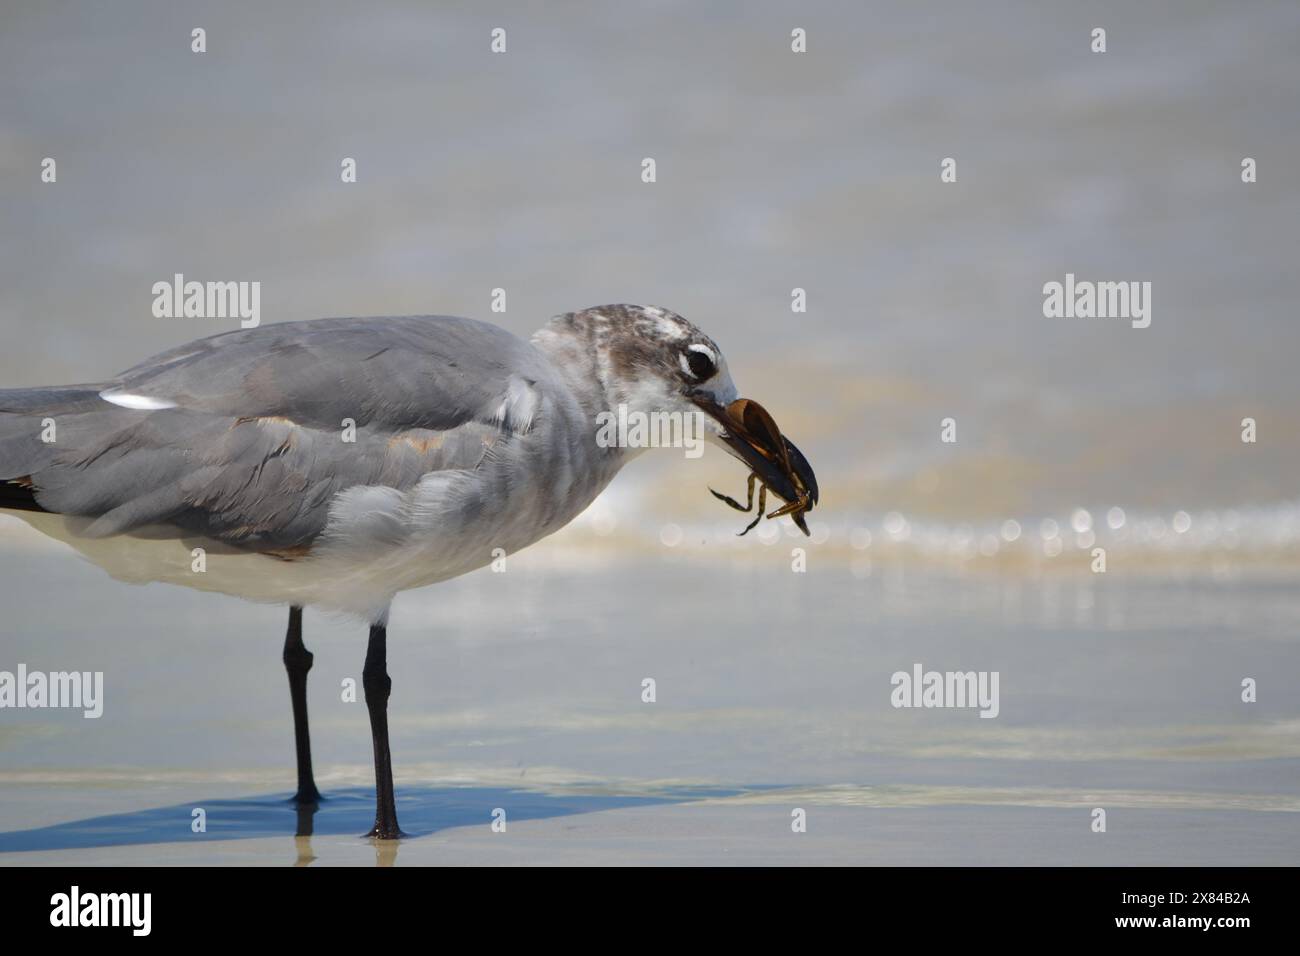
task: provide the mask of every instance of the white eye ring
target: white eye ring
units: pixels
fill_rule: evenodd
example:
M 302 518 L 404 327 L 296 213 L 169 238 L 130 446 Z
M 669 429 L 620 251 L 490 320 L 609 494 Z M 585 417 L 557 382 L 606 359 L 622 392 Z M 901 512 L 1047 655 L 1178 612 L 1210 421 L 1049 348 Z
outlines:
M 712 374 L 716 374 L 719 365 L 716 354 L 706 345 L 695 343 L 687 346 L 687 350 L 697 352 L 705 356 L 709 361 L 714 370 Z M 679 353 L 679 362 L 685 374 L 695 379 L 701 378 L 693 370 L 685 353 Z

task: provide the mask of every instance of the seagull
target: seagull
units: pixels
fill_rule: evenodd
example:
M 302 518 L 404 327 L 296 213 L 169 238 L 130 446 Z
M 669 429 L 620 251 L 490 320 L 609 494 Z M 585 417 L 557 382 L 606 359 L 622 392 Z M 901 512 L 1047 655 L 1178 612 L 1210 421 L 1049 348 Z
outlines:
M 297 806 L 314 806 L 321 799 L 312 771 L 305 686 L 314 657 L 303 642 L 303 607 L 344 613 L 370 625 L 362 681 L 371 726 L 376 780 L 376 819 L 367 837 L 399 839 L 388 732 L 387 626 L 395 594 L 463 575 L 554 533 L 586 509 L 626 463 L 644 450 L 598 440 L 597 418 L 622 408 L 626 414 L 676 413 L 695 416 L 704 437 L 747 465 L 751 508 L 754 480 L 788 504 L 768 516 L 790 515 L 806 534 L 803 515 L 818 499 L 812 467 L 757 402 L 740 398 L 718 344 L 681 316 L 659 307 L 619 304 L 559 315 L 526 340 L 492 324 L 447 315 L 324 319 L 266 325 L 214 335 L 157 355 L 102 383 L 0 390 L 0 507 L 68 545 L 121 581 L 164 582 L 289 607 L 282 659 L 289 678 L 298 771 Z

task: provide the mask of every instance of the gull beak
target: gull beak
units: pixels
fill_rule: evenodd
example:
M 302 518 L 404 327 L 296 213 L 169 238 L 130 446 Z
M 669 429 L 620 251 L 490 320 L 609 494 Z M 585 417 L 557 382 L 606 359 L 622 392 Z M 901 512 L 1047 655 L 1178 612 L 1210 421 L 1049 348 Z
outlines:
M 722 427 L 720 438 L 732 455 L 746 464 L 768 490 L 790 505 L 799 505 L 789 512 L 796 524 L 805 535 L 810 534 L 803 514 L 818 502 L 818 488 L 815 476 L 805 456 L 783 435 L 770 414 L 755 401 L 741 398 L 722 407 L 710 396 L 702 392 L 691 395 L 691 400 Z

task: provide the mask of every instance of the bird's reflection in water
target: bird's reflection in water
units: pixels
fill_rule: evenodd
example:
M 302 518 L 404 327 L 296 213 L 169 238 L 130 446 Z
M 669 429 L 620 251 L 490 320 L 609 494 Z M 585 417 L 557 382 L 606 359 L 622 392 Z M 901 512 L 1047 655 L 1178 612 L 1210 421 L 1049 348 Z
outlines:
M 318 802 L 295 804 L 296 814 L 296 829 L 294 840 L 297 856 L 293 865 L 297 867 L 308 866 L 317 859 L 312 848 L 311 837 L 313 833 L 313 825 L 314 817 L 319 808 Z
M 299 867 L 303 867 L 308 866 L 317 859 L 312 848 L 312 844 L 310 835 L 299 835 L 294 837 L 294 841 L 297 855 L 295 860 L 292 866 Z
M 292 865 L 296 867 L 310 866 L 317 858 L 312 845 L 312 838 L 314 830 L 314 818 L 320 807 L 319 803 L 293 803 L 296 813 L 296 828 L 294 839 L 296 857 Z M 375 850 L 375 865 L 381 867 L 392 867 L 396 860 L 399 840 L 382 840 L 370 838 Z
M 386 840 L 372 839 L 375 849 L 375 866 L 380 867 L 390 867 L 394 865 L 397 856 L 399 840 Z

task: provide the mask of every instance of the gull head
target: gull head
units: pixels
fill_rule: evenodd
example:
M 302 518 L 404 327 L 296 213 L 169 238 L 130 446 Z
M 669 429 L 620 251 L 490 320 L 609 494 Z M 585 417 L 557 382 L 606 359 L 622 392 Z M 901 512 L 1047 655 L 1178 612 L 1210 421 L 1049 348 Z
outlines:
M 806 458 L 781 432 L 771 415 L 756 401 L 741 397 L 718 343 L 685 318 L 661 307 L 620 304 L 596 307 L 557 317 L 534 337 L 534 342 L 561 364 L 581 372 L 594 390 L 598 420 L 619 425 L 621 438 L 624 422 L 647 423 L 650 436 L 666 423 L 679 423 L 745 464 L 757 481 L 788 504 L 780 513 L 789 514 L 805 534 L 809 532 L 803 515 L 819 500 L 816 479 Z M 646 446 L 628 442 L 633 453 Z

